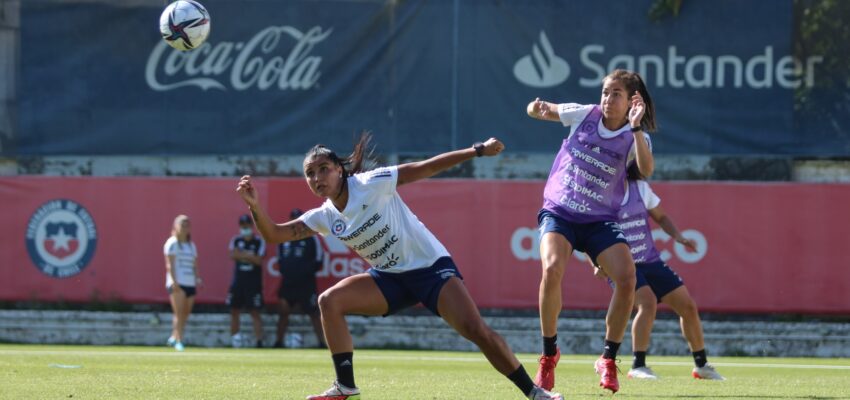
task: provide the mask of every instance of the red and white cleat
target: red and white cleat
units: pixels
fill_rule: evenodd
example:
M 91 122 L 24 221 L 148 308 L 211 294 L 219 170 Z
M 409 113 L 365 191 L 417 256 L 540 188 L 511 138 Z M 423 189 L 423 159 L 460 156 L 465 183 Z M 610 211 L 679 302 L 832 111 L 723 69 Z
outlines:
M 726 379 L 719 374 L 711 364 L 707 364 L 702 367 L 695 367 L 692 372 L 692 376 L 697 379 L 714 380 L 718 380 L 722 381 Z
M 615 394 L 619 389 L 619 384 L 617 376 L 617 367 L 614 359 L 605 359 L 601 357 L 595 361 L 594 368 L 596 373 L 601 376 L 600 385 L 602 388 L 610 390 Z
M 539 359 L 539 367 L 536 375 L 534 379 L 534 383 L 541 388 L 548 391 L 553 389 L 555 382 L 555 369 L 560 358 L 560 352 L 559 348 L 554 356 L 548 356 L 542 355 Z

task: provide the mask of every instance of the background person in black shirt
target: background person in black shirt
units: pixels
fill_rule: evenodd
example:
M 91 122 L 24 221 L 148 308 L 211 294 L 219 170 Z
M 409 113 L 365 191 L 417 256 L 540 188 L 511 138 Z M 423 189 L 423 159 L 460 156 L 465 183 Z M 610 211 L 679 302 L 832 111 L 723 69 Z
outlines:
M 240 334 L 240 310 L 245 309 L 249 310 L 252 320 L 257 349 L 263 347 L 263 336 L 262 323 L 259 312 L 263 308 L 262 287 L 262 261 L 265 254 L 265 243 L 263 239 L 255 234 L 253 228 L 253 221 L 249 215 L 242 215 L 239 219 L 240 233 L 231 239 L 229 247 L 230 251 L 230 256 L 235 262 L 235 268 L 233 278 L 226 301 L 231 310 L 231 322 L 230 329 L 233 347 L 241 347 L 243 340 Z
M 294 310 L 299 309 L 310 317 L 320 347 L 326 348 L 318 309 L 317 296 L 316 273 L 322 269 L 324 254 L 317 235 L 300 240 L 281 243 L 278 247 L 278 260 L 281 282 L 278 292 L 279 302 L 279 318 L 277 328 L 275 347 L 284 347 L 283 339 L 288 328 L 289 316 Z M 303 213 L 300 209 L 296 208 L 290 212 L 290 220 L 297 219 Z

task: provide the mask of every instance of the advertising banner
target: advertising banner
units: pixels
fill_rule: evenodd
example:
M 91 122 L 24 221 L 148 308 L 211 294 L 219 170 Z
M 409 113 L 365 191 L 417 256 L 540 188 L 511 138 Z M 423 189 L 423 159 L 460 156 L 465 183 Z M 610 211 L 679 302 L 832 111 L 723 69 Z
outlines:
M 238 217 L 247 211 L 235 192 L 236 179 L 68 178 L 0 178 L 0 201 L 5 209 L 0 215 L 0 301 L 116 301 L 150 303 L 167 303 L 163 246 L 176 215 L 187 214 L 192 221 L 192 240 L 196 243 L 204 286 L 198 290 L 198 303 L 223 304 L 235 266 L 228 253 L 228 241 L 238 233 Z M 653 184 L 662 206 L 686 237 L 697 241 L 697 252 L 690 252 L 656 227 L 652 233 L 662 257 L 683 279 L 702 310 L 728 312 L 849 313 L 850 307 L 850 258 L 843 251 L 844 242 L 850 235 L 850 213 L 850 185 L 678 183 Z M 399 193 L 411 209 L 447 248 L 465 277 L 465 284 L 480 307 L 535 309 L 541 271 L 536 217 L 544 183 L 453 180 L 435 180 L 400 187 Z M 591 269 L 576 252 L 563 280 L 565 309 L 606 309 L 611 292 L 606 283 L 593 277 Z M 258 179 L 255 184 L 275 221 L 286 221 L 292 208 L 310 209 L 321 204 L 300 179 Z M 327 256 L 318 276 L 321 291 L 344 277 L 367 270 L 370 266 L 333 237 L 324 239 Z M 270 244 L 264 265 L 265 302 L 274 304 L 279 280 L 275 262 L 276 246 Z
M 746 1 L 683 2 L 679 14 L 652 22 L 647 15 L 655 0 L 604 2 L 589 0 L 526 2 L 435 0 L 293 1 L 259 0 L 250 1 L 204 0 L 211 17 L 211 35 L 202 47 L 185 53 L 166 46 L 157 29 L 162 1 L 103 1 L 34 0 L 21 2 L 19 98 L 19 133 L 13 146 L 4 147 L 4 155 L 193 154 L 238 154 L 301 153 L 317 142 L 349 144 L 353 133 L 370 129 L 385 153 L 424 153 L 462 146 L 496 134 L 514 151 L 553 153 L 566 132 L 562 127 L 528 119 L 524 106 L 536 96 L 554 102 L 599 103 L 603 76 L 617 67 L 641 72 L 655 103 L 660 131 L 653 139 L 659 154 L 755 154 L 845 156 L 850 154 L 850 105 L 847 94 L 850 28 L 817 18 L 850 14 L 850 3 L 822 1 Z

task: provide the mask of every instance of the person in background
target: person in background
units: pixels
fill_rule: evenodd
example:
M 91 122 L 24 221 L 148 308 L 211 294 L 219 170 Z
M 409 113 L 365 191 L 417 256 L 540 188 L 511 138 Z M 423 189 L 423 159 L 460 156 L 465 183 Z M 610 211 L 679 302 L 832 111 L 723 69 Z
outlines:
M 650 338 L 658 303 L 668 304 L 680 318 L 681 331 L 692 353 L 695 365 L 691 375 L 696 379 L 725 380 L 708 361 L 705 346 L 703 330 L 697 306 L 682 280 L 661 258 L 660 254 L 655 246 L 649 222 L 650 217 L 672 238 L 692 251 L 696 251 L 696 245 L 694 241 L 684 237 L 671 219 L 660 206 L 661 199 L 653 192 L 650 186 L 640 175 L 636 168 L 632 167 L 628 170 L 629 184 L 619 215 L 620 219 L 619 223 L 625 234 L 636 264 L 636 290 L 635 305 L 637 312 L 632 323 L 633 365 L 626 376 L 637 379 L 657 379 L 658 377 L 652 369 L 646 365 L 646 357 L 650 343 Z M 605 276 L 603 272 L 594 264 L 596 276 Z
M 166 273 L 166 288 L 168 292 L 173 313 L 172 324 L 172 332 L 167 342 L 168 346 L 172 346 L 178 351 L 184 351 L 184 332 L 186 323 L 193 307 L 196 288 L 202 284 L 198 270 L 197 259 L 198 253 L 195 245 L 191 239 L 191 223 L 187 215 L 178 215 L 173 222 L 171 235 L 164 244 L 164 250 Z
M 278 292 L 279 304 L 279 315 L 276 334 L 275 348 L 285 347 L 284 338 L 288 328 L 290 314 L 298 309 L 309 316 L 320 348 L 326 348 L 317 302 L 318 296 L 316 274 L 323 266 L 324 253 L 318 237 L 314 236 L 299 240 L 281 243 L 278 247 L 278 262 L 281 280 Z M 295 208 L 290 212 L 290 220 L 295 220 L 303 214 L 302 210 Z
M 262 289 L 262 262 L 266 249 L 265 241 L 254 233 L 252 218 L 247 214 L 239 217 L 239 234 L 232 238 L 229 245 L 230 256 L 235 262 L 235 268 L 232 281 L 226 301 L 231 311 L 231 319 L 230 330 L 233 347 L 241 347 L 244 340 L 240 333 L 240 313 L 242 309 L 247 309 L 251 316 L 257 349 L 263 347 L 263 336 L 262 321 L 259 313 L 263 306 Z

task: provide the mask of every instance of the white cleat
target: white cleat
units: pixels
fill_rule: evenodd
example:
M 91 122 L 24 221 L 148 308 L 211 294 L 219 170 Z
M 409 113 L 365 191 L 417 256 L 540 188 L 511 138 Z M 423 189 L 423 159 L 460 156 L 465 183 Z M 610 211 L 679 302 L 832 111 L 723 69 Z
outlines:
M 561 394 L 547 391 L 539 387 L 536 387 L 529 393 L 528 398 L 530 400 L 563 400 L 563 396 Z
M 660 379 L 649 367 L 645 366 L 644 367 L 634 368 L 629 370 L 627 374 L 628 378 L 638 379 L 642 379 L 655 380 Z
M 713 380 L 717 380 L 722 381 L 726 379 L 719 374 L 711 364 L 707 364 L 702 367 L 695 367 L 692 372 L 692 376 L 697 379 Z
M 330 388 L 321 394 L 308 396 L 306 400 L 360 400 L 360 392 L 358 388 L 349 388 L 335 381 Z

